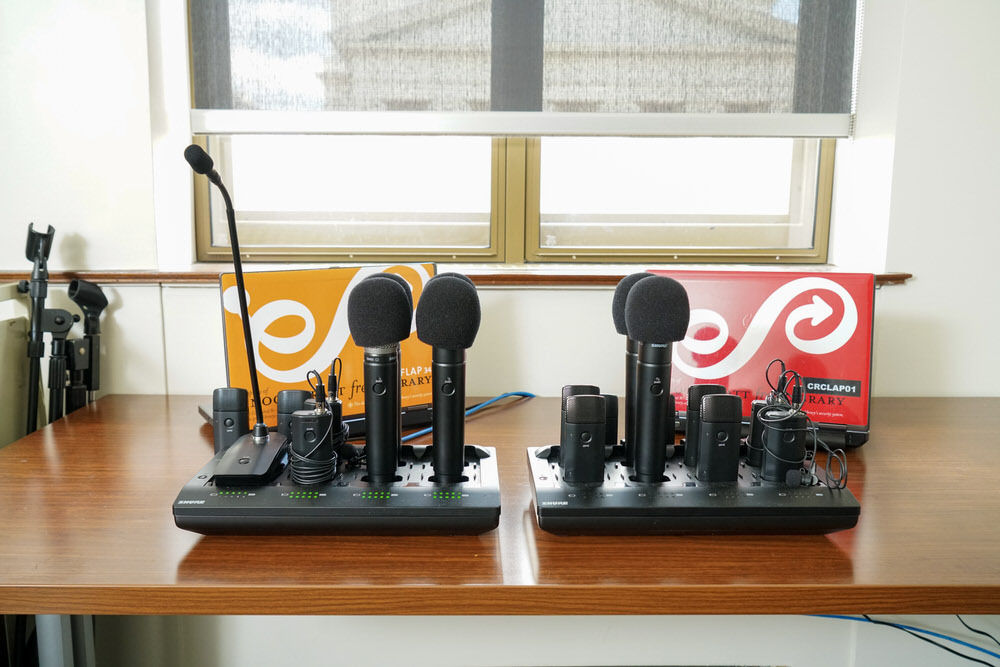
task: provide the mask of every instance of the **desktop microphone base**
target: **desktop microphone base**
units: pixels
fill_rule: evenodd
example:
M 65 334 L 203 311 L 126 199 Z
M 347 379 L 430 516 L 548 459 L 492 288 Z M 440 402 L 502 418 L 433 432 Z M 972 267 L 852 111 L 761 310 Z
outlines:
M 203 534 L 479 534 L 496 528 L 499 522 L 500 496 L 495 449 L 465 445 L 465 482 L 445 484 L 432 481 L 432 448 L 404 445 L 401 449 L 402 464 L 397 468 L 397 482 L 371 483 L 365 479 L 366 469 L 342 464 L 331 481 L 315 485 L 300 485 L 291 481 L 287 468 L 268 484 L 241 486 L 221 486 L 216 484 L 215 470 L 225 452 L 218 454 L 182 489 L 173 505 L 174 522 L 180 528 Z
M 634 471 L 624 466 L 624 447 L 615 445 L 606 459 L 604 482 L 587 485 L 571 485 L 564 482 L 558 462 L 559 446 L 527 448 L 536 518 L 541 529 L 558 534 L 774 534 L 827 533 L 853 528 L 859 519 L 860 505 L 848 489 L 834 490 L 821 485 L 793 486 L 764 481 L 760 477 L 760 469 L 748 465 L 741 458 L 738 482 L 706 483 L 695 480 L 694 472 L 683 464 L 682 446 L 666 462 L 663 482 L 656 484 L 639 483 L 630 479 Z

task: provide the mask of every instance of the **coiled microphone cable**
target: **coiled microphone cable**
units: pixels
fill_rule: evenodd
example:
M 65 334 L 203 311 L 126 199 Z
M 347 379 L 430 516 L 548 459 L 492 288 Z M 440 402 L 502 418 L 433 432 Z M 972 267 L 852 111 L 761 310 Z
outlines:
M 314 392 L 316 405 L 315 415 L 309 415 L 318 419 L 326 424 L 321 437 L 317 438 L 313 447 L 303 455 L 295 449 L 302 434 L 300 429 L 295 428 L 298 422 L 293 419 L 293 442 L 289 450 L 289 472 L 291 480 L 296 484 L 311 485 L 323 483 L 333 479 L 338 467 L 338 457 L 337 452 L 344 443 L 348 433 L 348 425 L 342 422 L 340 410 L 331 410 L 327 402 L 326 391 L 321 378 L 316 371 L 310 371 L 306 378 Z M 317 383 L 313 385 L 313 375 Z M 335 430 L 334 421 L 339 426 Z M 340 400 L 334 398 L 338 405 Z

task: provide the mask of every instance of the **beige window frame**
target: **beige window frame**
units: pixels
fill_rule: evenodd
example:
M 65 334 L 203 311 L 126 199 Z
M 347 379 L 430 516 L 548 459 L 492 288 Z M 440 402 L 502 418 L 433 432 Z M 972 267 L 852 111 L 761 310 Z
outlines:
M 628 263 L 632 262 L 683 263 L 823 263 L 827 261 L 832 194 L 835 139 L 814 140 L 800 139 L 794 142 L 790 212 L 789 216 L 715 216 L 651 215 L 637 221 L 635 216 L 588 216 L 589 220 L 605 221 L 618 225 L 614 231 L 616 247 L 612 248 L 592 247 L 545 247 L 541 244 L 540 203 L 541 171 L 541 140 L 527 139 L 526 180 L 525 257 L 526 262 L 559 262 Z M 666 242 L 654 246 L 649 237 L 659 231 L 666 241 L 672 236 L 686 234 L 684 228 L 657 228 L 655 223 L 709 222 L 737 223 L 726 226 L 725 239 L 727 244 L 751 246 L 746 248 L 698 248 L 672 247 Z M 803 220 L 813 219 L 813 242 L 811 248 L 783 248 L 776 241 L 788 233 L 786 227 L 767 224 L 785 222 L 793 215 Z M 815 177 L 815 188 L 811 187 Z
M 241 212 L 238 221 L 243 259 L 250 262 L 303 261 L 374 262 L 424 261 L 505 262 L 508 256 L 507 238 L 502 230 L 507 226 L 497 223 L 507 218 L 508 189 L 506 140 L 493 138 L 491 156 L 491 193 L 489 246 L 480 248 L 409 245 L 396 249 L 378 245 L 309 245 L 308 238 L 324 220 L 339 220 L 335 215 L 297 225 L 283 225 L 281 237 L 293 241 L 289 243 L 265 245 L 253 241 L 260 233 L 253 218 L 274 216 L 267 213 Z M 213 244 L 212 233 L 211 188 L 207 179 L 195 177 L 194 182 L 196 257 L 201 262 L 231 262 L 230 245 Z M 226 149 L 226 142 L 215 142 L 211 152 L 222 173 L 231 173 L 232 157 Z M 209 136 L 197 134 L 192 140 L 208 150 Z M 523 186 L 513 193 L 523 199 Z M 391 226 L 393 220 L 385 220 L 386 224 Z M 226 224 L 224 219 L 214 224 Z M 520 244 L 515 251 L 522 252 Z
M 492 142 L 490 245 L 486 248 L 460 248 L 407 246 L 398 250 L 360 245 L 334 249 L 296 244 L 243 247 L 244 261 L 328 261 L 351 262 L 422 261 L 494 263 L 685 263 L 826 263 L 832 198 L 834 139 L 797 141 L 793 163 L 793 181 L 806 182 L 815 174 L 815 197 L 810 186 L 808 197 L 793 183 L 792 206 L 797 206 L 800 217 L 814 213 L 813 248 L 790 249 L 767 244 L 767 227 L 753 226 L 754 216 L 741 216 L 750 225 L 731 227 L 733 243 L 756 244 L 755 248 L 690 249 L 663 244 L 654 248 L 633 246 L 609 248 L 593 247 L 541 247 L 540 236 L 541 139 L 536 138 L 495 138 Z M 195 178 L 195 216 L 197 259 L 204 262 L 231 260 L 230 246 L 212 245 L 209 182 L 203 178 Z M 654 228 L 646 220 L 636 225 L 631 233 L 646 236 Z M 224 168 L 232 157 L 217 149 L 215 158 Z M 657 216 L 654 221 L 685 221 L 684 216 Z M 207 137 L 199 134 L 194 140 L 203 146 L 207 146 Z M 775 228 L 772 233 L 781 235 L 781 229 Z

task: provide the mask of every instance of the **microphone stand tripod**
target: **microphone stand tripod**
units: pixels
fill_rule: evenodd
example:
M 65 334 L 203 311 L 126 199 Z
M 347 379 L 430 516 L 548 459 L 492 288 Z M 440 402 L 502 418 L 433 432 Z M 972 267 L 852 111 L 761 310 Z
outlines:
M 67 295 L 74 301 L 84 314 L 84 339 L 68 341 L 67 363 L 70 374 L 70 381 L 65 390 L 65 402 L 67 414 L 95 400 L 97 391 L 100 387 L 101 336 L 100 315 L 109 303 L 100 286 L 85 280 L 76 279 L 70 282 Z
M 66 362 L 66 337 L 76 318 L 66 310 L 45 308 L 48 285 L 48 274 L 47 263 L 55 231 L 49 224 L 45 233 L 34 231 L 33 224 L 29 224 L 26 251 L 26 258 L 33 263 L 31 279 L 19 281 L 18 292 L 29 295 L 31 300 L 29 337 L 27 345 L 27 355 L 29 363 L 28 403 L 25 434 L 29 434 L 37 430 L 37 421 L 41 359 L 44 354 L 44 333 L 52 333 L 52 345 L 49 368 L 49 423 L 62 417 Z

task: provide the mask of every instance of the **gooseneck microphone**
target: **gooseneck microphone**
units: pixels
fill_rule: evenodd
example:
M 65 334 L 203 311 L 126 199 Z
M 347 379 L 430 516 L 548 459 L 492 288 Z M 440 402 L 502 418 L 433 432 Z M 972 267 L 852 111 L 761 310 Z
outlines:
M 353 288 L 348 299 L 348 323 L 355 345 L 364 348 L 364 363 L 366 439 L 365 450 L 368 481 L 382 483 L 395 481 L 401 440 L 399 343 L 408 338 L 413 314 L 411 303 L 412 296 L 396 281 L 373 276 L 363 280 Z
M 653 275 L 647 272 L 640 272 L 631 274 L 623 278 L 616 287 L 612 303 L 612 315 L 615 328 L 618 333 L 626 336 L 625 371 L 625 435 L 624 439 L 625 457 L 625 465 L 630 467 L 634 463 L 636 378 L 637 362 L 637 348 L 636 343 L 628 334 L 625 315 L 625 309 L 628 293 L 637 282 Z
M 636 282 L 629 292 L 626 300 L 625 313 L 628 336 L 637 342 L 634 468 L 636 480 L 645 483 L 658 483 L 662 481 L 669 435 L 672 430 L 673 415 L 670 409 L 671 344 L 684 338 L 689 323 L 690 311 L 688 296 L 683 286 L 673 279 L 662 276 L 652 276 Z
M 367 276 L 364 280 L 371 280 L 382 279 L 394 281 L 402 287 L 406 294 L 412 319 L 413 309 L 413 304 L 412 293 L 410 285 L 403 277 L 397 274 L 389 272 L 381 272 Z M 400 387 L 402 387 L 402 366 L 401 362 L 397 362 L 396 367 Z M 396 412 L 402 413 L 402 396 L 400 391 L 397 395 L 397 401 Z M 399 350 L 397 345 L 397 355 Z
M 445 483 L 463 482 L 465 434 L 465 405 L 466 350 L 473 344 L 481 322 L 481 309 L 478 294 L 472 283 L 455 275 L 441 275 L 432 279 L 425 285 L 416 309 L 417 337 L 432 348 L 432 416 L 433 438 L 432 461 L 435 482 Z
M 244 281 L 234 209 L 230 195 L 215 167 L 212 159 L 199 145 L 191 144 L 184 151 L 185 159 L 196 173 L 207 176 L 210 181 L 218 187 L 225 204 L 241 318 L 256 419 L 250 435 L 239 439 L 226 449 L 216 468 L 215 477 L 217 484 L 224 485 L 252 484 L 267 482 L 279 472 L 284 464 L 286 438 L 281 436 L 269 437 L 268 428 L 264 421 Z
M 217 186 L 224 200 L 229 230 L 243 331 L 252 388 L 255 411 L 256 422 L 253 428 L 253 437 L 255 445 L 267 443 L 268 435 L 267 427 L 264 422 L 248 310 L 234 209 L 230 195 L 219 174 L 214 168 L 214 161 L 199 145 L 191 144 L 184 150 L 184 157 L 195 172 L 207 176 L 212 183 Z

